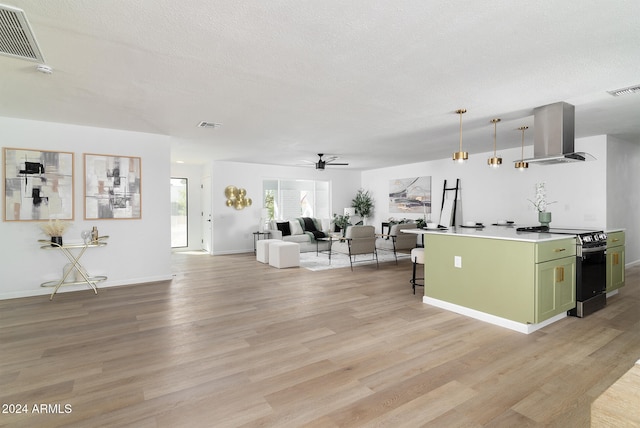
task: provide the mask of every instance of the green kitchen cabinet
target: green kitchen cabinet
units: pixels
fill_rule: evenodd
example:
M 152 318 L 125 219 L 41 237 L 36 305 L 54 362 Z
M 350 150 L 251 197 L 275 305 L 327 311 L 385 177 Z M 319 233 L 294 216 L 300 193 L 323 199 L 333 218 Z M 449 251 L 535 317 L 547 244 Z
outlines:
M 572 309 L 576 306 L 576 290 L 575 286 L 576 272 L 576 262 L 575 257 L 566 257 L 544 262 L 536 264 L 536 318 L 535 322 L 540 322 L 554 316 Z
M 575 307 L 575 292 L 576 252 L 575 238 L 565 238 L 538 242 L 472 237 L 449 234 L 425 234 L 425 297 L 456 305 L 523 324 L 536 324 Z
M 606 293 L 616 290 L 625 285 L 625 235 L 623 231 L 609 233 L 607 236 L 606 273 Z

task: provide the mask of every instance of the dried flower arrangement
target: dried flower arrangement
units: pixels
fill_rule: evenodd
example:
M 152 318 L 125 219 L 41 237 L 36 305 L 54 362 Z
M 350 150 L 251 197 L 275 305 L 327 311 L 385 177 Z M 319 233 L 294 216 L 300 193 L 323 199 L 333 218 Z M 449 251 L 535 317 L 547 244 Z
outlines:
M 62 236 L 67 229 L 71 226 L 71 223 L 58 219 L 51 220 L 51 218 L 48 223 L 41 224 L 40 226 L 43 232 L 48 236 L 53 237 Z

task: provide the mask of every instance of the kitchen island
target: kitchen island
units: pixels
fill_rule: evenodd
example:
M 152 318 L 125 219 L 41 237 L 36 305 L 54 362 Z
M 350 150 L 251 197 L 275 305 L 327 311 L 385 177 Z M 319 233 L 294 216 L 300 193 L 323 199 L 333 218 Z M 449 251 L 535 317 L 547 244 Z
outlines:
M 446 230 L 432 230 L 416 229 L 403 232 L 423 234 L 425 257 L 425 282 L 423 302 L 524 333 L 530 333 L 567 316 L 566 312 L 576 306 L 575 282 L 576 274 L 576 246 L 575 237 L 557 234 L 532 232 L 518 232 L 514 226 L 489 226 L 482 228 L 453 227 Z

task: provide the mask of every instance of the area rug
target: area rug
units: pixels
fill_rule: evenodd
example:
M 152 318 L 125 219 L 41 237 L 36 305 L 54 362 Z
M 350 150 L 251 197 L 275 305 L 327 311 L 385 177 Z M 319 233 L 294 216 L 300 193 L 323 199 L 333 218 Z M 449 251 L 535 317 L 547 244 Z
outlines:
M 329 264 L 329 259 L 327 253 L 321 253 L 317 255 L 315 251 L 310 252 L 305 252 L 300 254 L 300 266 L 312 271 L 319 271 L 331 269 L 346 268 L 350 268 L 349 256 L 341 253 L 333 253 L 331 259 L 331 264 Z M 390 262 L 395 263 L 395 258 L 393 252 L 382 251 L 378 251 L 378 263 L 385 263 Z M 357 256 L 354 267 L 367 264 L 375 264 L 376 262 L 371 254 Z M 398 261 L 411 258 L 409 254 L 404 254 L 398 253 Z

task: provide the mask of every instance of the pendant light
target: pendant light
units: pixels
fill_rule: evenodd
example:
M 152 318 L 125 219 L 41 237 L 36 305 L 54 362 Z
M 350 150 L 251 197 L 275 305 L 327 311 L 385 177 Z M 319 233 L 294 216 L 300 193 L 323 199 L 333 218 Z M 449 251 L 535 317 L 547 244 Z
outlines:
M 494 156 L 490 158 L 489 158 L 487 162 L 490 167 L 494 168 L 498 168 L 502 163 L 502 159 L 501 157 L 497 157 L 496 152 L 496 143 L 497 127 L 497 123 L 501 121 L 501 119 L 497 118 L 496 119 L 492 119 L 491 121 L 494 125 Z
M 460 142 L 459 151 L 454 153 L 453 154 L 453 161 L 460 163 L 462 163 L 468 159 L 468 152 L 462 151 L 462 114 L 466 113 L 467 109 L 459 109 L 455 111 L 460 117 Z
M 522 171 L 528 168 L 528 163 L 524 161 L 524 134 L 526 129 L 528 129 L 528 126 L 523 126 L 518 128 L 522 133 L 522 145 L 521 160 L 516 162 L 514 167 Z

